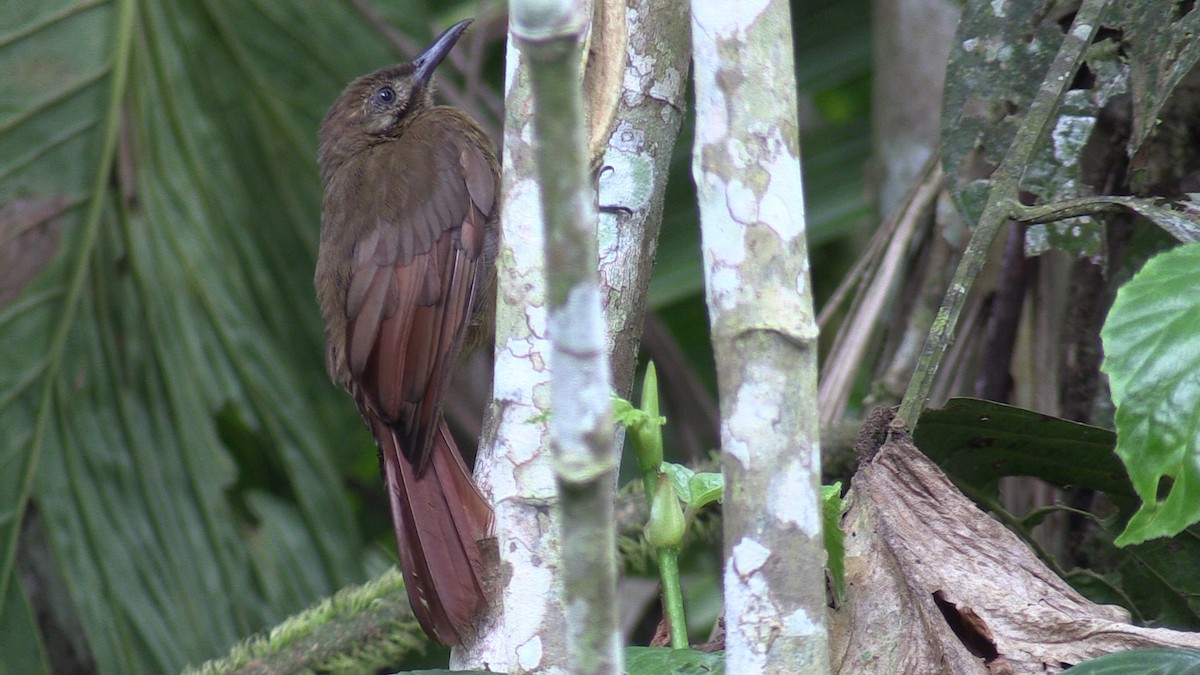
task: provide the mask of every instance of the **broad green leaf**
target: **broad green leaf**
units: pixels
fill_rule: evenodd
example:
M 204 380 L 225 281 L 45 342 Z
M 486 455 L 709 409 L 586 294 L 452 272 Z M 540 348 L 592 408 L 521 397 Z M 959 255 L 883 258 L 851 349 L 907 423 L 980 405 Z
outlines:
M 25 673 L 45 673 L 50 671 L 42 645 L 36 620 L 32 609 L 20 583 L 9 583 L 7 591 L 8 597 L 4 599 L 3 610 L 6 614 L 0 621 L 0 626 L 4 626 L 0 633 L 0 675 L 19 675 Z
M 1194 630 L 1200 627 L 1200 537 L 1197 533 L 1198 526 L 1193 526 L 1170 538 L 1159 538 L 1122 548 L 1116 553 L 1118 562 L 1115 569 L 1119 574 L 1120 589 L 1130 599 L 1134 614 L 1155 625 Z
M 1143 504 L 1116 541 L 1119 546 L 1175 534 L 1200 519 L 1200 382 L 1196 375 L 1200 370 L 1200 304 L 1194 291 L 1200 284 L 1200 245 L 1191 243 L 1154 257 L 1119 292 L 1101 333 L 1105 354 L 1102 370 L 1108 375 L 1113 402 L 1116 406 L 1117 451 Z
M 821 485 L 823 537 L 828 558 L 826 564 L 833 582 L 835 597 L 839 603 L 843 600 L 845 592 L 845 558 L 844 533 L 840 527 L 841 516 L 845 508 L 845 500 L 842 496 L 842 484 L 838 482 L 831 485 Z
M 1119 460 L 1113 452 L 1116 440 L 1111 431 L 995 402 L 956 397 L 940 409 L 928 410 L 923 413 L 914 434 L 916 445 L 951 476 L 984 491 L 991 491 L 999 478 L 1007 476 L 1033 476 L 1063 487 L 1073 486 L 1103 491 L 1115 497 L 1133 497 L 1132 487 Z
M 682 502 L 690 504 L 693 497 L 691 490 L 691 478 L 695 475 L 695 471 L 683 465 L 669 462 L 663 462 L 662 467 L 662 471 L 670 477 L 676 494 Z
M 1185 675 L 1200 671 L 1200 651 L 1183 649 L 1156 648 L 1135 650 L 1109 654 L 1078 664 L 1064 671 L 1076 675 L 1125 675 L 1131 673 L 1142 675 Z
M 722 500 L 724 488 L 724 474 L 712 472 L 700 472 L 692 475 L 688 480 L 690 499 L 687 504 L 694 509 L 698 509 L 712 502 Z
M 1132 600 L 1125 591 L 1119 574 L 1112 573 L 1105 575 L 1101 575 L 1091 570 L 1084 568 L 1077 568 L 1068 572 L 1064 578 L 1073 588 L 1086 598 L 1096 604 L 1121 606 L 1130 611 L 1133 621 L 1139 624 L 1145 623 L 1145 619 L 1138 611 Z

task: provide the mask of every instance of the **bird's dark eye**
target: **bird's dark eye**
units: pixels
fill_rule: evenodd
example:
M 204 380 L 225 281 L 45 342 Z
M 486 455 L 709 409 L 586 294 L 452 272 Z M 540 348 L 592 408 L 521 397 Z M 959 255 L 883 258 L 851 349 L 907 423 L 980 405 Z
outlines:
M 393 103 L 396 99 L 396 93 L 392 87 L 388 86 L 381 86 L 375 92 L 375 99 L 378 103 L 386 105 Z

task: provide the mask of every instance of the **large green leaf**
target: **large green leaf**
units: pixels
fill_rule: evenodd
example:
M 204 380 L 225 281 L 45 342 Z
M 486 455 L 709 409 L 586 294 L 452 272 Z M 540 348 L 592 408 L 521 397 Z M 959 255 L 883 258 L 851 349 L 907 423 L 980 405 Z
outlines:
M 1200 533 L 1195 525 L 1170 538 L 1160 538 L 1125 547 L 1116 553 L 1115 569 L 1120 586 L 1135 616 L 1150 624 L 1195 631 L 1200 625 Z
M 1116 440 L 1112 431 L 995 402 L 966 398 L 955 398 L 939 409 L 924 411 L 914 434 L 914 440 L 920 449 L 956 480 L 970 485 L 983 492 L 994 492 L 998 478 L 1009 476 L 1033 476 L 1063 487 L 1070 486 L 1104 491 L 1117 498 L 1132 496 L 1129 480 L 1113 451 Z
M 1079 664 L 1064 671 L 1076 675 L 1121 675 L 1131 673 L 1138 673 L 1142 675 L 1183 675 L 1196 672 L 1200 667 L 1200 651 L 1183 649 L 1172 649 L 1160 648 L 1133 650 L 1105 655 Z
M 626 671 L 631 675 L 701 675 L 705 674 L 718 675 L 724 673 L 724 652 L 703 652 L 690 649 L 672 649 L 664 647 L 645 647 L 634 646 L 625 648 Z
M 0 204 L 54 205 L 59 220 L 23 223 L 27 231 L 58 233 L 59 253 L 18 297 L 0 311 L 0 635 L 29 637 L 32 626 L 14 571 L 21 523 L 31 501 L 35 503 L 87 646 L 102 672 L 168 672 L 222 653 L 238 639 L 364 576 L 364 549 L 339 470 L 372 450 L 347 401 L 323 374 L 322 339 L 311 283 L 320 200 L 314 157 L 316 129 L 324 110 L 351 77 L 398 59 L 375 29 L 346 3 L 280 0 L 145 2 L 133 0 L 8 0 L 0 8 Z M 21 672 L 41 657 L 36 639 L 21 652 L 0 649 L 0 672 Z M 41 265 L 46 240 L 4 237 L 0 248 Z M 429 30 L 428 11 L 420 4 L 391 12 L 415 35 Z
M 1137 543 L 1155 537 L 1174 535 L 1200 519 L 1200 381 L 1196 375 L 1200 370 L 1200 305 L 1194 289 L 1200 286 L 1200 245 L 1189 244 L 1154 257 L 1120 290 L 1102 331 L 1105 359 L 1101 369 L 1108 375 L 1116 411 L 1117 451 L 1143 504 L 1115 542 L 1119 545 Z

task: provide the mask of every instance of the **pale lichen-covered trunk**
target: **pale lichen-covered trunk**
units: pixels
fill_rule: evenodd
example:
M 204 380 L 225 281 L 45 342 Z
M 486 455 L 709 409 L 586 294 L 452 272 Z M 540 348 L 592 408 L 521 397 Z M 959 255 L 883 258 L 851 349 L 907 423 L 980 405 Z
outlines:
M 579 614 L 563 607 L 571 592 L 564 587 L 564 567 L 571 556 L 596 557 L 616 554 L 611 539 L 592 537 L 592 547 L 573 554 L 556 521 L 560 513 L 550 449 L 550 422 L 563 414 L 550 377 L 551 347 L 550 308 L 555 303 L 542 275 L 547 263 L 539 208 L 544 198 L 537 173 L 528 45 L 510 39 L 507 61 L 502 228 L 494 402 L 476 474 L 495 505 L 497 537 L 502 573 L 495 602 L 476 642 L 455 654 L 454 667 L 486 667 L 500 672 L 558 672 L 579 667 L 567 624 Z M 591 168 L 605 167 L 600 176 L 600 204 L 606 207 L 598 225 L 599 251 L 594 241 L 576 267 L 600 271 L 605 323 L 589 325 L 590 335 L 602 339 L 602 355 L 612 352 L 612 377 L 619 392 L 627 393 L 633 372 L 671 152 L 681 122 L 689 51 L 686 15 L 670 11 L 666 0 L 631 0 L 627 5 L 609 2 L 601 9 L 623 23 L 629 41 L 616 40 L 593 24 L 585 83 L 588 111 L 588 138 L 601 144 L 589 148 Z M 620 646 L 616 633 L 606 636 L 601 628 L 598 653 L 614 653 Z M 615 591 L 589 578 L 590 592 L 602 591 L 609 609 L 616 611 Z M 593 76 L 602 61 L 616 58 L 616 76 Z M 604 498 L 611 512 L 614 475 L 604 479 Z M 600 670 L 621 664 L 618 656 L 594 662 Z M 615 105 L 615 114 L 597 114 L 599 105 Z M 607 382 L 607 374 L 592 370 L 595 380 Z M 594 212 L 589 218 L 594 237 L 597 230 Z M 589 174 L 589 190 L 597 185 Z
M 550 345 L 547 334 L 547 297 L 544 274 L 544 236 L 540 213 L 540 192 L 533 159 L 531 105 L 528 79 L 523 77 L 524 55 L 510 38 L 506 58 L 504 147 L 502 161 L 501 214 L 502 240 L 498 260 L 498 298 L 493 397 L 476 464 L 476 480 L 493 505 L 501 575 L 477 640 L 454 653 L 452 668 L 483 668 L 503 672 L 553 671 L 549 663 L 566 655 L 561 584 L 557 575 L 562 555 L 560 534 L 551 517 L 557 488 L 549 455 Z
M 612 492 L 619 463 L 612 444 L 611 391 L 597 265 L 595 187 L 589 175 L 590 155 L 584 105 L 584 75 L 580 60 L 591 16 L 588 3 L 578 0 L 552 6 L 518 0 L 511 3 L 511 37 L 522 51 L 531 86 L 533 133 L 533 158 L 540 187 L 548 308 L 548 335 L 551 340 L 551 401 L 550 434 L 562 545 L 561 575 L 566 616 L 567 658 L 549 655 L 549 667 L 562 666 L 579 673 L 621 673 L 623 665 L 616 607 L 616 550 Z M 615 90 L 599 92 L 601 101 L 615 101 Z M 609 118 L 609 110 L 591 110 L 593 118 Z M 606 127 L 594 135 L 606 135 Z
M 693 166 L 702 223 L 706 289 L 721 400 L 721 438 L 726 487 L 724 507 L 727 671 L 735 673 L 818 673 L 829 668 L 819 499 L 820 459 L 817 434 L 816 337 L 806 247 L 790 13 L 787 2 L 717 3 L 699 0 L 692 4 L 697 126 Z
M 627 396 L 633 380 L 660 224 L 671 158 L 686 108 L 686 88 L 691 51 L 688 19 L 675 0 L 627 0 L 625 11 L 627 38 L 625 65 L 611 135 L 601 161 L 598 182 L 600 213 L 598 232 L 601 283 L 605 291 L 605 305 L 614 387 L 619 396 Z

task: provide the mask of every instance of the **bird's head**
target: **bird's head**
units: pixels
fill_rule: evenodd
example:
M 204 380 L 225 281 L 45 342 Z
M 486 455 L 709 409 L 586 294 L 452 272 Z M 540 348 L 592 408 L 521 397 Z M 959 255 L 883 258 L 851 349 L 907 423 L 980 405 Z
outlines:
M 376 143 L 400 136 L 409 120 L 418 112 L 433 105 L 431 80 L 433 73 L 471 23 L 469 18 L 452 26 L 411 62 L 389 67 L 358 78 L 349 84 L 327 113 L 321 126 L 318 159 L 323 171 L 327 172 L 353 154 Z

